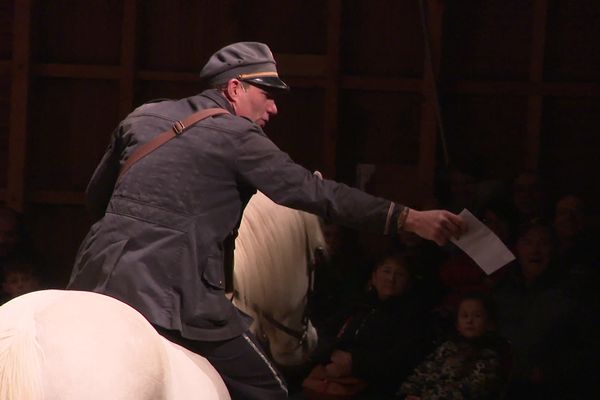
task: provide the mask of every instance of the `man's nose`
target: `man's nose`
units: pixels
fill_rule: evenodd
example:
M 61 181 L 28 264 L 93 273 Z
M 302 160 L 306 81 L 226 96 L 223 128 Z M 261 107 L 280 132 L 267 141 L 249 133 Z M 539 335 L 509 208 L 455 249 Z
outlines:
M 278 112 L 278 110 L 275 101 L 270 101 L 270 102 L 267 108 L 267 112 L 271 115 L 275 116 Z

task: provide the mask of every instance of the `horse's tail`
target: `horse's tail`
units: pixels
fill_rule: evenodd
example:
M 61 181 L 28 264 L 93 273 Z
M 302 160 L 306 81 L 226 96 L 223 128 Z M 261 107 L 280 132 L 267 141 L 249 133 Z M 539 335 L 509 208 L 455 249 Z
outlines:
M 33 313 L 25 311 L 22 315 L 8 321 L 4 321 L 0 327 L 0 400 L 40 400 L 43 394 L 41 372 L 42 351 L 36 338 L 36 326 Z M 12 326 L 6 326 L 8 322 Z

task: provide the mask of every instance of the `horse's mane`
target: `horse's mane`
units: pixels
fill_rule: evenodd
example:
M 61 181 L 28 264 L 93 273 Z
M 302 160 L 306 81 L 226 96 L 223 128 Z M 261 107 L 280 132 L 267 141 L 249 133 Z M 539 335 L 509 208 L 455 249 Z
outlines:
M 0 399 L 38 400 L 42 398 L 41 353 L 37 339 L 36 325 L 33 312 L 25 309 L 34 306 L 28 302 L 25 306 L 17 309 L 6 306 L 0 310 L 0 319 L 13 322 L 11 326 L 3 327 L 0 331 Z
M 303 301 L 308 286 L 307 265 L 313 262 L 315 248 L 326 245 L 318 217 L 312 214 L 277 205 L 263 194 L 259 192 L 251 200 L 244 212 L 235 251 L 235 288 L 239 296 L 238 305 L 245 309 L 257 307 L 271 310 L 275 315 L 278 310 L 284 311 L 298 308 L 297 302 Z

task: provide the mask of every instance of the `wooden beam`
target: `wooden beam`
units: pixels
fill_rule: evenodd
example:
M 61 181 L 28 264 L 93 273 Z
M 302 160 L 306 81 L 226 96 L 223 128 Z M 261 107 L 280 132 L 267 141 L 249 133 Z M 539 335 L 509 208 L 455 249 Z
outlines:
M 445 82 L 444 85 L 444 91 L 449 93 L 470 94 L 493 95 L 501 94 L 526 96 L 535 93 L 541 92 L 541 85 L 530 82 L 518 81 L 503 81 L 499 82 L 495 81 L 479 81 L 461 80 L 463 81 Z
M 7 205 L 18 211 L 23 211 L 25 190 L 26 172 L 27 134 L 28 126 L 28 98 L 30 79 L 30 42 L 31 20 L 31 0 L 20 0 L 15 2 L 13 28 L 13 55 L 11 67 L 12 82 L 11 87 L 9 125 L 8 162 L 8 168 L 6 201 Z
M 32 71 L 33 75 L 38 76 L 56 78 L 85 79 L 93 79 L 116 80 L 120 78 L 121 71 L 120 67 L 104 65 L 88 65 L 66 64 L 58 64 L 52 63 L 50 64 L 39 64 L 32 66 Z
M 30 192 L 27 196 L 27 201 L 31 203 L 65 205 L 83 205 L 85 202 L 85 192 L 71 191 L 47 190 L 45 191 L 36 191 Z
M 531 55 L 529 78 L 533 84 L 538 85 L 543 81 L 544 53 L 545 47 L 548 0 L 534 0 L 533 5 L 533 13 Z M 543 96 L 539 93 L 534 93 L 529 96 L 528 102 L 527 125 L 525 144 L 525 153 L 522 162 L 522 167 L 526 169 L 535 170 L 538 168 L 539 162 L 543 105 Z
M 543 82 L 521 81 L 480 81 L 460 80 L 462 81 L 444 82 L 443 92 L 465 94 L 496 95 L 501 94 L 521 96 L 553 96 L 576 97 L 595 97 L 600 96 L 600 84 L 595 82 Z
M 320 82 L 329 76 L 329 59 L 327 55 L 307 54 L 275 54 L 277 60 L 279 72 L 286 82 L 294 78 L 312 79 L 316 82 Z M 148 70 L 138 71 L 137 78 L 142 80 L 151 81 L 188 82 L 199 82 L 198 72 L 179 72 Z
M 342 76 L 340 84 L 343 89 L 366 91 L 384 91 L 401 92 L 420 93 L 422 90 L 423 82 L 421 79 L 403 78 L 386 78 L 359 76 Z
M 328 20 L 328 52 L 326 55 L 310 54 L 274 54 L 277 61 L 277 68 L 280 75 L 286 79 L 291 76 L 314 77 L 322 77 L 330 75 L 332 58 L 329 52 L 329 48 L 335 40 L 335 28 L 339 29 L 339 23 L 334 16 L 336 5 L 341 0 L 329 0 L 328 4 L 330 16 Z
M 134 103 L 135 89 L 135 75 L 137 48 L 137 0 L 125 0 L 123 4 L 123 10 L 122 31 L 120 76 L 119 87 L 119 115 L 122 119 L 131 112 Z
M 150 81 L 180 82 L 199 82 L 199 78 L 198 73 L 178 72 L 163 71 L 143 70 L 139 70 L 136 77 L 141 80 Z
M 337 141 L 338 137 L 340 76 L 340 48 L 342 4 L 341 0 L 329 0 L 327 3 L 327 52 L 325 60 L 325 70 L 327 79 L 325 87 L 324 121 L 323 124 L 323 143 L 321 157 L 323 173 L 325 177 L 336 178 Z
M 11 61 L 9 60 L 0 60 L 0 75 L 5 75 L 10 73 L 11 69 Z

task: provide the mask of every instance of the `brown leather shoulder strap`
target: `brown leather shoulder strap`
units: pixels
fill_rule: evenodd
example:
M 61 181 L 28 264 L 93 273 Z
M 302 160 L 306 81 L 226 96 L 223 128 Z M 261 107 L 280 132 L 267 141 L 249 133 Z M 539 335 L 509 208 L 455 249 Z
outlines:
M 172 128 L 158 135 L 154 139 L 138 148 L 126 161 L 121 168 L 117 181 L 118 183 L 121 178 L 129 169 L 135 163 L 152 152 L 172 139 L 182 134 L 190 127 L 206 118 L 219 114 L 230 113 L 226 110 L 221 108 L 209 108 L 197 112 L 182 120 L 177 121 L 173 124 Z

